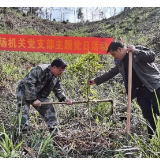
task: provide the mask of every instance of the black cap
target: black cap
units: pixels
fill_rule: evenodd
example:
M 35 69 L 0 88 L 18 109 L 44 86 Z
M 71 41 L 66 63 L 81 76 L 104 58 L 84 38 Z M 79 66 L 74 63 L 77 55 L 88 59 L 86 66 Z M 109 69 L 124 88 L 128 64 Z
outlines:
M 61 58 L 57 58 L 54 60 L 53 61 L 51 64 L 52 68 L 54 66 L 61 68 L 63 68 L 67 67 L 67 63 L 63 60 Z
M 120 48 L 124 48 L 124 45 L 122 43 L 118 42 L 111 42 L 108 48 L 107 53 L 111 51 L 109 50 L 116 51 L 120 46 Z

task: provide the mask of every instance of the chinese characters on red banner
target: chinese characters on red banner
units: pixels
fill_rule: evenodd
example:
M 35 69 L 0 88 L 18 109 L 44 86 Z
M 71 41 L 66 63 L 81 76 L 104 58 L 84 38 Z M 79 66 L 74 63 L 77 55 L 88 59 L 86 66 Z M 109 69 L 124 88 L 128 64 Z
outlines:
M 70 53 L 85 54 L 89 52 L 94 53 L 102 54 L 106 54 L 109 45 L 113 40 L 113 38 L 106 38 L 86 37 L 74 37 L 54 36 L 49 36 L 21 35 L 4 34 L 0 34 L 0 50 L 20 51 L 33 52 L 42 52 L 61 53 Z

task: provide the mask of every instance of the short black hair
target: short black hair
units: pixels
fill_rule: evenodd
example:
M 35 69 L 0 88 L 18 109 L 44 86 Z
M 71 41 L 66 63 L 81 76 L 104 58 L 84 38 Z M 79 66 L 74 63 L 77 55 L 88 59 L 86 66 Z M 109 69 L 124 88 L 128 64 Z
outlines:
M 57 58 L 54 60 L 53 61 L 51 64 L 52 67 L 55 66 L 59 68 L 63 68 L 63 69 L 67 67 L 67 63 L 63 60 L 61 58 Z
M 120 48 L 124 48 L 124 45 L 122 43 L 118 42 L 111 42 L 108 48 L 107 53 L 111 51 L 109 50 L 116 51 L 120 46 Z

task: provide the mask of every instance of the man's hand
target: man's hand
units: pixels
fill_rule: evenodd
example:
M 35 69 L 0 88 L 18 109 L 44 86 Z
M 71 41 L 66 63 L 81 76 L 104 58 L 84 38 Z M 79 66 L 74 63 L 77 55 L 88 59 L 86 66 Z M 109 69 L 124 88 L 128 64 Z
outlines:
M 37 107 L 40 107 L 41 105 L 41 101 L 37 100 L 33 102 L 33 105 Z
M 88 81 L 89 85 L 94 85 L 95 83 L 96 82 L 92 79 Z
M 65 102 L 68 104 L 66 105 L 72 105 L 72 101 L 67 99 Z
M 127 51 L 130 52 L 134 53 L 136 50 L 135 46 L 134 45 L 130 45 L 127 47 Z

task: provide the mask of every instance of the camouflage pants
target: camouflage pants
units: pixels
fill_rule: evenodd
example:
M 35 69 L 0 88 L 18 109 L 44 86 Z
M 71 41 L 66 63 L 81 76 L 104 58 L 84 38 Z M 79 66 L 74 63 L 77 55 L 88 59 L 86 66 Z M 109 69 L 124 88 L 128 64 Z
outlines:
M 21 122 L 21 129 L 24 128 L 26 128 L 28 126 L 29 114 L 30 106 L 30 102 L 25 100 L 25 96 L 22 95 L 25 95 L 23 89 L 22 90 L 20 86 L 18 87 L 17 96 L 18 108 L 18 112 L 19 116 L 20 114 L 22 115 Z M 54 126 L 58 125 L 58 122 L 54 107 L 52 106 L 54 105 L 42 105 L 41 107 L 37 107 L 33 106 L 41 115 L 44 119 L 46 123 L 47 124 L 49 129 L 52 128 L 54 128 Z M 37 99 L 40 100 L 42 102 L 49 102 L 49 97 L 45 98 L 41 98 Z

